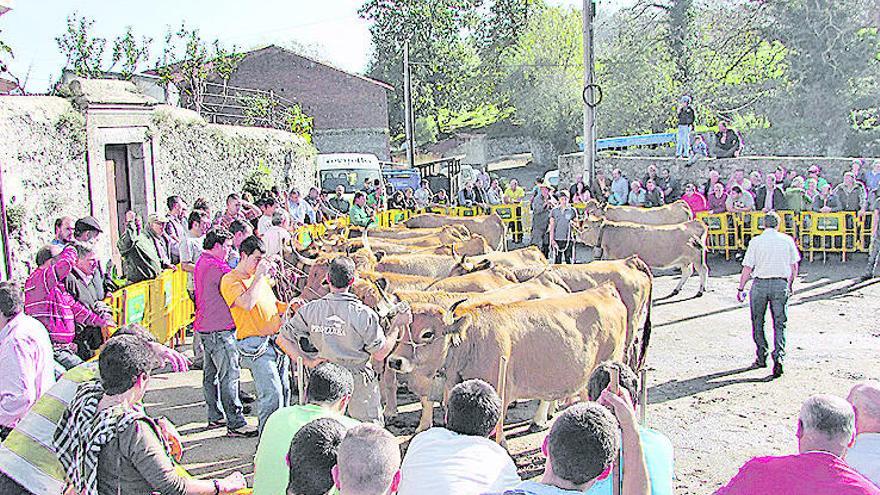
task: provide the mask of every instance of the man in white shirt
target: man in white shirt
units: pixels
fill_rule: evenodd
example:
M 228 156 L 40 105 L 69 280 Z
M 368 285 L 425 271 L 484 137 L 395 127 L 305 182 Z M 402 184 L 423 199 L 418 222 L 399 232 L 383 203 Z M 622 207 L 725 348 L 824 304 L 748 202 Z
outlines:
M 743 267 L 739 285 L 737 298 L 741 302 L 745 300 L 745 287 L 750 277 L 754 279 L 750 296 L 750 304 L 753 333 L 753 338 L 757 348 L 757 358 L 753 365 L 756 369 L 765 367 L 768 347 L 764 331 L 765 314 L 769 304 L 774 326 L 774 349 L 772 355 L 774 362 L 773 377 L 777 378 L 783 375 L 783 363 L 785 355 L 785 333 L 787 321 L 788 303 L 794 281 L 797 277 L 800 254 L 791 236 L 777 231 L 782 219 L 774 212 L 769 212 L 764 217 L 765 232 L 750 241 L 742 263 Z
M 307 201 L 302 200 L 299 189 L 290 189 L 288 200 L 288 211 L 290 214 L 294 226 L 300 226 L 305 224 L 307 218 L 310 224 L 314 224 L 316 220 L 315 211 Z
M 847 464 L 863 475 L 880 488 L 880 382 L 864 382 L 854 386 L 847 399 L 854 406 L 856 436 L 854 445 L 848 450 L 845 459 Z
M 266 232 L 272 225 L 272 219 L 277 207 L 277 200 L 273 197 L 267 197 L 258 201 L 258 206 L 261 210 L 262 214 L 258 221 L 257 228 L 257 233 L 260 237 L 264 236 Z
M 291 238 L 291 234 L 288 229 L 289 224 L 287 214 L 282 211 L 276 211 L 272 217 L 272 223 L 262 236 L 267 249 L 266 256 L 282 255 L 286 252 L 291 252 L 289 245 Z
M 401 468 L 401 481 L 398 495 L 430 494 L 435 495 L 455 495 L 480 494 L 486 492 L 502 492 L 520 483 L 515 464 L 505 449 L 488 438 L 495 430 L 501 409 L 501 400 L 490 384 L 476 379 L 460 383 L 452 389 L 447 403 L 446 428 L 438 427 L 432 428 L 415 436 L 408 449 Z
M 1 282 L 0 287 L 0 440 L 4 439 L 40 397 L 45 392 L 55 383 L 53 350 L 48 333 L 42 323 L 23 312 L 23 295 L 20 287 L 8 282 Z

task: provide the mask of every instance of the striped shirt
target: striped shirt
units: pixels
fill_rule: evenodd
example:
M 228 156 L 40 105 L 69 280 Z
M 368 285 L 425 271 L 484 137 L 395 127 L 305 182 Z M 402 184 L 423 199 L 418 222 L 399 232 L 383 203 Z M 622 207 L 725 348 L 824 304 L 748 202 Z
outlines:
M 68 245 L 50 265 L 37 268 L 27 279 L 25 285 L 25 313 L 39 320 L 46 328 L 53 344 L 72 344 L 75 334 L 75 322 L 85 326 L 102 327 L 110 323 L 80 303 L 66 290 L 64 282 L 77 260 L 77 253 L 74 247 Z
M 63 413 L 75 395 L 79 384 L 98 378 L 98 362 L 89 362 L 76 367 L 68 371 L 40 398 L 18 423 L 0 447 L 0 471 L 35 495 L 62 495 L 67 485 L 65 472 L 58 459 L 54 444 L 54 435 Z

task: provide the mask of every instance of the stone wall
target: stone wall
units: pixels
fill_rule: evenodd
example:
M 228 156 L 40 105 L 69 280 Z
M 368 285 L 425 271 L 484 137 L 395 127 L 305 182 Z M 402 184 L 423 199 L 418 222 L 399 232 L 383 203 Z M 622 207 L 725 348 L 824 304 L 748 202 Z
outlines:
M 98 167 L 86 160 L 89 138 L 84 117 L 67 99 L 55 97 L 11 97 L 0 97 L 0 165 L 2 169 L 2 190 L 7 210 L 10 239 L 8 249 L 13 259 L 13 278 L 22 279 L 30 270 L 36 250 L 54 237 L 53 222 L 61 215 L 77 217 L 94 214 L 106 209 L 107 197 L 90 197 L 90 167 Z M 277 130 L 227 126 L 208 124 L 195 113 L 171 107 L 155 108 L 147 138 L 153 142 L 156 204 L 150 201 L 150 208 L 165 212 L 164 197 L 177 193 L 191 202 L 198 196 L 204 196 L 216 210 L 224 206 L 227 193 L 241 188 L 246 178 L 262 163 L 269 167 L 278 184 L 306 188 L 313 184 L 315 175 L 314 160 L 315 148 L 299 136 Z M 104 235 L 98 248 L 103 257 L 110 252 L 110 236 Z
M 77 217 L 90 214 L 87 180 L 85 119 L 66 99 L 50 97 L 0 97 L 0 163 L 2 170 L 2 186 L 7 212 L 10 237 L 8 249 L 12 258 L 13 275 L 18 279 L 27 273 L 26 262 L 32 263 L 37 249 L 54 236 L 54 221 L 62 212 Z
M 180 195 L 191 204 L 197 196 L 206 198 L 214 211 L 225 207 L 225 198 L 231 192 L 241 190 L 246 178 L 261 165 L 269 166 L 278 186 L 306 189 L 314 184 L 316 175 L 314 162 L 315 148 L 297 135 L 272 129 L 207 124 L 196 112 L 161 105 L 155 110 L 153 119 L 157 141 L 157 177 L 157 195 L 160 199 L 160 210 L 164 211 L 163 198 L 173 194 Z
M 738 168 L 745 169 L 746 175 L 753 170 L 759 170 L 763 173 L 774 171 L 780 165 L 789 170 L 794 169 L 805 175 L 808 168 L 812 165 L 819 165 L 823 171 L 822 175 L 834 184 L 840 182 L 844 172 L 850 169 L 853 158 L 748 156 L 738 158 L 701 160 L 688 167 L 688 161 L 669 158 L 643 157 L 600 157 L 597 163 L 597 168 L 609 172 L 618 167 L 628 178 L 640 178 L 646 174 L 647 166 L 654 164 L 658 169 L 669 168 L 672 176 L 679 179 L 684 183 L 694 181 L 701 183 L 706 181 L 710 170 L 717 170 L 725 181 Z M 578 171 L 582 170 L 583 153 L 559 155 L 559 171 L 569 166 Z

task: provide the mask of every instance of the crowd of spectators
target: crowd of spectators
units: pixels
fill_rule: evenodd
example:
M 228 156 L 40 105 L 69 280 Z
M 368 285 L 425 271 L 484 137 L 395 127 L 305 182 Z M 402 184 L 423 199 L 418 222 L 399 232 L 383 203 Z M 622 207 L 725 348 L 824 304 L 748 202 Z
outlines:
M 179 195 L 167 198 L 167 215 L 150 214 L 144 224 L 135 212 L 127 212 L 118 245 L 128 282 L 149 280 L 175 264 L 188 273 L 188 288 L 195 303 L 194 344 L 197 366 L 202 368 L 207 428 L 225 428 L 227 438 L 260 437 L 255 460 L 254 493 L 325 494 L 335 487 L 339 494 L 436 493 L 519 494 L 612 493 L 612 484 L 620 481 L 623 495 L 673 493 L 673 446 L 662 433 L 638 426 L 634 411 L 639 385 L 634 372 L 621 363 L 603 363 L 591 374 L 587 402 L 570 406 L 557 418 L 542 446 L 548 465 L 538 481 L 521 480 L 509 453 L 490 440 L 502 409 L 498 393 L 487 383 L 473 379 L 456 385 L 446 399 L 444 425 L 415 435 L 403 459 L 394 437 L 381 426 L 381 417 L 364 413 L 362 370 L 347 363 L 313 362 L 303 405 L 293 405 L 289 354 L 283 343 L 301 340 L 301 334 L 284 326 L 284 315 L 304 307 L 299 299 L 283 301 L 272 287 L 273 259 L 290 249 L 295 227 L 348 214 L 355 225 L 369 226 L 386 203 L 384 186 L 366 182 L 350 204 L 339 189 L 330 197 L 313 188 L 302 198 L 299 190 L 269 191 L 253 202 L 243 194 L 230 194 L 222 211 L 213 212 L 205 199 L 195 199 L 192 209 Z M 246 485 L 240 472 L 215 481 L 183 477 L 175 465 L 182 452 L 179 435 L 169 420 L 150 417 L 141 403 L 153 373 L 187 370 L 191 363 L 175 351 L 156 343 L 148 331 L 135 324 L 116 329 L 112 312 L 102 301 L 117 285 L 96 255 L 94 244 L 105 231 L 94 218 L 56 220 L 54 238 L 36 254 L 34 269 L 22 288 L 6 282 L 0 284 L 0 439 L 0 494 L 63 494 L 70 486 L 76 493 L 106 495 L 124 493 L 203 494 L 234 493 Z M 463 188 L 460 201 L 532 202 L 533 243 L 562 263 L 573 262 L 572 221 L 578 216 L 571 203 L 595 200 L 653 208 L 681 198 L 695 211 L 769 211 L 799 204 L 814 211 L 864 211 L 877 201 L 880 161 L 864 174 L 856 163 L 835 188 L 812 166 L 805 177 L 780 168 L 765 176 L 737 169 L 726 185 L 714 171 L 701 191 L 693 182 L 680 186 L 667 169 L 648 168 L 644 177 L 630 182 L 619 170 L 599 174 L 589 187 L 580 176 L 570 187 L 554 191 L 540 179 L 529 197 L 515 179 L 505 186 L 484 176 Z M 756 458 L 745 465 L 718 494 L 779 493 L 796 486 L 799 493 L 880 494 L 880 430 L 880 384 L 864 383 L 854 387 L 847 400 L 823 395 L 808 398 L 798 418 L 799 455 Z M 387 202 L 409 208 L 448 200 L 423 183 L 419 190 L 395 193 Z M 380 334 L 352 343 L 366 359 L 384 359 L 394 341 Z M 328 275 L 335 298 L 349 301 L 354 267 L 343 276 Z M 251 370 L 257 394 L 255 400 L 240 392 L 241 366 Z M 247 425 L 248 402 L 255 402 L 258 428 Z M 612 391 L 611 375 L 619 376 L 620 391 Z
M 593 188 L 593 197 L 600 201 L 605 200 L 610 204 L 636 206 L 649 208 L 665 205 L 680 199 L 686 202 L 695 213 L 705 211 L 712 213 L 789 210 L 799 213 L 804 211 L 827 212 L 857 212 L 860 216 L 877 208 L 878 190 L 880 186 L 880 160 L 872 163 L 870 169 L 863 167 L 861 160 L 854 160 L 850 169 L 844 172 L 836 183 L 824 176 L 820 167 L 815 164 L 804 171 L 788 170 L 781 166 L 766 175 L 756 169 L 747 175 L 744 169 L 739 168 L 725 181 L 717 170 L 711 169 L 707 172 L 707 179 L 701 184 L 690 182 L 683 184 L 671 176 L 669 169 L 658 170 L 656 166 L 650 164 L 645 175 L 639 179 L 629 180 L 618 168 L 612 171 L 610 181 L 599 172 Z
M 252 202 L 230 193 L 224 210 L 213 213 L 204 199 L 197 199 L 191 209 L 179 195 L 167 198 L 167 215 L 150 214 L 144 227 L 136 213 L 128 212 L 119 244 L 128 281 L 148 280 L 177 263 L 188 275 L 188 287 L 197 307 L 194 329 L 201 358 L 207 427 L 225 428 L 228 438 L 261 437 L 255 459 L 254 493 L 324 494 L 335 487 L 340 494 L 486 493 L 490 494 L 609 493 L 616 476 L 624 495 L 673 493 L 673 446 L 663 434 L 636 425 L 633 399 L 640 388 L 634 373 L 621 363 L 602 363 L 589 381 L 589 402 L 571 406 L 558 417 L 543 444 L 548 466 L 538 481 L 521 481 L 509 453 L 490 440 L 502 409 L 499 396 L 489 384 L 474 379 L 455 386 L 447 399 L 444 425 L 416 435 L 403 459 L 395 440 L 384 428 L 347 416 L 359 375 L 330 361 L 319 364 L 310 374 L 304 405 L 292 405 L 288 356 L 272 342 L 282 329 L 282 315 L 302 304 L 300 300 L 280 301 L 270 285 L 272 258 L 289 249 L 292 228 L 345 214 L 369 224 L 384 203 L 384 190 L 367 183 L 350 204 L 339 190 L 330 198 L 313 188 L 302 198 L 298 190 L 272 191 Z M 187 370 L 189 363 L 178 353 L 156 343 L 147 331 L 135 325 L 118 329 L 107 339 L 115 319 L 101 301 L 114 284 L 92 247 L 104 230 L 93 217 L 60 219 L 56 223 L 55 238 L 36 254 L 36 266 L 22 290 L 10 283 L 0 283 L 0 437 L 9 439 L 0 446 L 0 493 L 63 493 L 69 486 L 83 494 L 143 493 L 230 494 L 246 486 L 240 472 L 215 481 L 183 477 L 174 466 L 182 451 L 179 436 L 168 420 L 148 416 L 141 402 L 154 372 Z M 880 432 L 880 388 L 870 383 L 856 386 L 847 401 L 827 396 L 810 397 L 800 414 L 798 433 L 801 455 L 751 460 L 719 493 L 754 493 L 755 482 L 775 486 L 816 483 L 840 488 L 836 493 L 878 493 L 862 476 L 877 481 L 878 436 Z M 571 187 L 554 192 L 540 181 L 532 194 L 533 228 L 547 235 L 533 239 L 545 250 L 554 249 L 560 262 L 571 262 L 571 221 L 577 216 L 571 201 L 621 196 L 642 206 L 658 206 L 678 198 L 679 183 L 666 171 L 650 167 L 643 178 L 631 183 L 617 170 L 588 187 L 580 176 Z M 738 170 L 728 190 L 715 174 L 710 174 L 708 199 L 692 184 L 685 184 L 681 198 L 695 209 L 720 203 L 737 208 L 777 208 L 788 199 L 775 180 L 800 185 L 800 178 L 780 170 L 757 183 Z M 837 188 L 815 182 L 822 205 L 864 206 L 863 184 L 876 179 L 848 172 Z M 492 179 L 485 190 L 473 183 L 463 188 L 464 199 L 523 202 L 527 194 L 514 179 L 504 187 Z M 250 368 L 256 388 L 257 429 L 247 425 L 240 387 L 240 367 Z M 420 190 L 394 194 L 388 201 L 409 208 L 437 200 L 425 182 Z M 821 469 L 822 480 L 794 478 L 791 469 Z M 614 394 L 609 386 L 611 373 L 619 374 L 621 390 Z M 55 420 L 48 429 L 43 423 L 47 414 Z M 101 349 L 99 360 L 85 362 Z

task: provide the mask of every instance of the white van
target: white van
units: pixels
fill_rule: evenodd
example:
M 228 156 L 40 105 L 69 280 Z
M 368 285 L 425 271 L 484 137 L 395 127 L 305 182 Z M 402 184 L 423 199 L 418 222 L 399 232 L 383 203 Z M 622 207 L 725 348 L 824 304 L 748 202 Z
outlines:
M 319 154 L 316 159 L 318 186 L 321 190 L 332 192 L 341 184 L 345 189 L 345 197 L 351 200 L 355 192 L 363 189 L 365 179 L 369 179 L 371 185 L 376 179 L 384 183 L 379 160 L 374 154 L 344 153 L 335 154 Z

